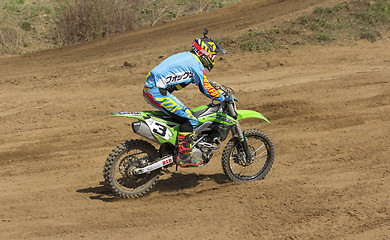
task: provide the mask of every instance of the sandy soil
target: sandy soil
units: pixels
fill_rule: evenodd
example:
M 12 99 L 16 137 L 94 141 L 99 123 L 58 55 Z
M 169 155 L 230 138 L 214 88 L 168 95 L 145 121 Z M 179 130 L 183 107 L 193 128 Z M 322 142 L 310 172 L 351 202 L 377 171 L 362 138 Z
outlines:
M 119 111 L 141 111 L 151 108 L 143 100 L 141 91 L 147 72 L 166 57 L 174 53 L 187 50 L 194 38 L 200 36 L 204 25 L 209 28 L 211 38 L 235 35 L 254 27 L 266 27 L 310 9 L 321 1 L 289 1 L 263 0 L 247 1 L 240 5 L 171 23 L 65 48 L 43 51 L 28 55 L 0 58 L 0 239 L 389 239 L 390 213 L 390 138 L 390 41 L 386 40 L 374 43 L 359 42 L 345 46 L 318 46 L 298 47 L 277 52 L 254 54 L 231 53 L 220 58 L 208 78 L 236 89 L 240 109 L 251 109 L 263 113 L 272 123 L 268 124 L 254 120 L 245 120 L 242 124 L 246 129 L 255 128 L 262 129 L 274 140 L 276 157 L 273 167 L 264 180 L 238 184 L 229 182 L 223 174 L 220 164 L 221 151 L 217 153 L 209 164 L 203 168 L 181 169 L 176 172 L 173 167 L 162 178 L 151 193 L 139 199 L 120 199 L 112 195 L 103 184 L 102 170 L 107 155 L 115 146 L 126 139 L 140 138 L 131 131 L 129 119 L 109 117 L 107 113 Z M 197 91 L 197 86 L 190 86 L 176 95 L 192 108 L 210 102 Z

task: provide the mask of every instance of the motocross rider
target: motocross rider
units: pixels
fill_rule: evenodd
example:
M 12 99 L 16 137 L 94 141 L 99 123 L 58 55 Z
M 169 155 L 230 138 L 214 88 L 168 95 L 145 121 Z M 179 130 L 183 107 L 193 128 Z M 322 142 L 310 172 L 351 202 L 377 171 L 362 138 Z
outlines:
M 231 99 L 220 94 L 207 80 L 205 68 L 209 71 L 214 67 L 216 54 L 225 54 L 226 52 L 221 46 L 212 39 L 207 37 L 207 28 L 204 32 L 204 37 L 195 39 L 189 52 L 178 53 L 167 58 L 153 69 L 150 72 L 147 76 L 146 82 L 143 91 L 143 96 L 147 102 L 156 108 L 170 115 L 180 123 L 180 130 L 178 136 L 178 140 L 179 150 L 177 160 L 177 164 L 182 167 L 191 166 L 197 166 L 203 163 L 203 160 L 193 159 L 191 153 L 194 131 L 198 124 L 198 119 L 192 114 L 191 110 L 172 94 L 173 91 L 181 90 L 191 83 L 195 83 L 203 94 L 212 99 L 220 101 L 230 101 Z

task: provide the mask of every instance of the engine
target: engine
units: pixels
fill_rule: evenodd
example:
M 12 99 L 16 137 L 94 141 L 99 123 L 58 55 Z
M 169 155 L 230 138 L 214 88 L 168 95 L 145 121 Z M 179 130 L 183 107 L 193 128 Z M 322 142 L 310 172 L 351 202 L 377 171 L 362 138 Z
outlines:
M 213 142 L 217 145 L 212 144 L 210 140 L 209 138 L 208 140 L 208 135 L 203 135 L 194 141 L 192 152 L 192 157 L 196 159 L 202 159 L 206 163 L 210 160 L 213 155 L 212 151 L 217 149 L 221 146 L 220 145 L 217 139 L 213 139 Z

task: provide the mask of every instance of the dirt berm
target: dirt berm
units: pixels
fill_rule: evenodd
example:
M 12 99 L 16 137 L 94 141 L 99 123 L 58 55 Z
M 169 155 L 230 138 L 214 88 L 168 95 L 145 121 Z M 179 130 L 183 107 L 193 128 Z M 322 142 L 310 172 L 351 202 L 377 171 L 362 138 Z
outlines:
M 118 199 L 104 187 L 102 172 L 105 160 L 111 150 L 123 140 L 140 137 L 132 133 L 129 119 L 110 117 L 107 113 L 121 111 L 140 111 L 152 108 L 142 98 L 142 88 L 147 72 L 171 54 L 188 50 L 193 39 L 200 36 L 204 27 L 209 28 L 209 37 L 237 36 L 250 29 L 271 27 L 284 20 L 296 18 L 300 14 L 324 2 L 315 0 L 260 0 L 244 2 L 238 5 L 150 28 L 135 31 L 104 39 L 20 56 L 0 57 L 0 239 L 371 239 L 389 239 L 390 211 L 390 138 L 390 41 L 385 39 L 374 43 L 363 41 L 343 46 L 303 46 L 266 53 L 243 53 L 233 52 L 218 58 L 215 69 L 207 75 L 209 79 L 229 86 L 236 90 L 239 108 L 260 111 L 270 120 L 270 124 L 254 120 L 243 121 L 242 126 L 246 129 L 258 128 L 266 132 L 275 142 L 276 156 L 273 167 L 264 180 L 237 184 L 228 181 L 221 168 L 221 151 L 217 152 L 210 163 L 202 168 L 181 169 L 165 174 L 150 194 L 138 199 Z M 208 104 L 209 100 L 194 85 L 176 93 L 177 97 L 190 107 Z

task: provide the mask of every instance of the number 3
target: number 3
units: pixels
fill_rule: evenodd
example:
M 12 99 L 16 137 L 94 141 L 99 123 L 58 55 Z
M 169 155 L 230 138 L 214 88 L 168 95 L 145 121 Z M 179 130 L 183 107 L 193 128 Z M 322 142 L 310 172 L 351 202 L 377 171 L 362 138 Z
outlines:
M 163 137 L 166 135 L 167 128 L 165 128 L 167 127 L 161 124 L 156 122 L 155 125 L 159 127 L 158 128 L 154 128 L 153 131 L 155 133 Z

